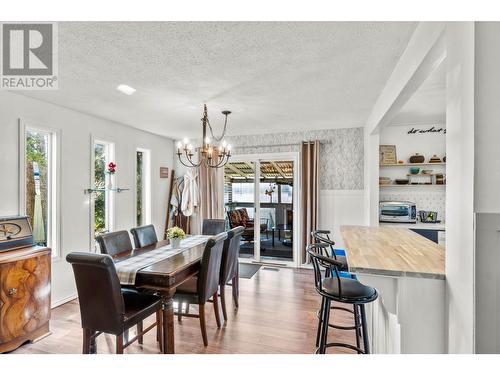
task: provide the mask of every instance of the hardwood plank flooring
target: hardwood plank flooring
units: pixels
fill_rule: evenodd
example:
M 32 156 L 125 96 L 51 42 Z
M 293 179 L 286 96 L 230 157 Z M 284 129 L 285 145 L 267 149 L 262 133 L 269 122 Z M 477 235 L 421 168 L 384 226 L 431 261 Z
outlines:
M 200 354 L 205 353 L 244 354 L 257 353 L 296 354 L 300 353 L 309 354 L 314 352 L 317 323 L 316 312 L 320 304 L 320 299 L 314 289 L 312 270 L 279 268 L 278 271 L 262 269 L 251 279 L 240 279 L 240 306 L 238 310 L 234 310 L 230 290 L 228 286 L 228 320 L 221 329 L 217 329 L 212 307 L 207 308 L 207 331 L 209 343 L 208 348 L 203 345 L 198 319 L 184 317 L 181 323 L 175 320 L 175 341 L 176 353 Z M 32 354 L 36 353 L 75 354 L 81 353 L 82 339 L 78 301 L 74 300 L 52 310 L 50 325 L 52 334 L 36 343 L 24 345 L 12 353 Z M 125 353 L 155 354 L 160 353 L 156 341 L 156 330 L 151 330 L 144 338 L 144 345 L 134 343 L 125 349 Z M 100 335 L 97 340 L 97 353 L 115 353 L 115 340 L 113 335 Z M 355 332 L 329 329 L 329 341 L 341 341 L 355 345 Z M 352 325 L 352 314 L 336 310 L 332 312 L 336 324 Z M 342 348 L 329 348 L 327 353 L 352 353 L 352 351 Z M 144 324 L 152 322 L 152 318 Z

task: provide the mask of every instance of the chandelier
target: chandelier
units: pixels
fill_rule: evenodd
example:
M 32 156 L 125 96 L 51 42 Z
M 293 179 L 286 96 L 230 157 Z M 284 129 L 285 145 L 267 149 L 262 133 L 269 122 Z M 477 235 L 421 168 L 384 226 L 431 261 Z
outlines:
M 187 138 L 177 144 L 177 155 L 181 164 L 187 167 L 197 167 L 203 164 L 208 167 L 213 168 L 219 168 L 224 166 L 228 161 L 231 155 L 231 146 L 224 140 L 227 124 L 227 117 L 231 112 L 226 110 L 221 112 L 225 117 L 224 126 L 222 134 L 220 137 L 216 137 L 213 132 L 213 130 L 208 118 L 207 107 L 205 103 L 202 121 L 203 140 L 203 144 L 195 149 L 194 148 Z M 221 144 L 212 144 L 212 139 L 207 134 L 207 125 L 214 141 Z M 196 151 L 198 157 L 196 161 L 193 161 L 193 157 Z

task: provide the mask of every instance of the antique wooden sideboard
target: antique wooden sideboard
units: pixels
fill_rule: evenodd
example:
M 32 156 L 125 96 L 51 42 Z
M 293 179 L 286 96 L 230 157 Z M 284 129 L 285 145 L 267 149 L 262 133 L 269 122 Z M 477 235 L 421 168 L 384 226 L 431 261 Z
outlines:
M 36 246 L 29 246 L 0 252 L 0 353 L 12 351 L 27 341 L 33 342 L 49 333 L 51 282 L 51 248 Z

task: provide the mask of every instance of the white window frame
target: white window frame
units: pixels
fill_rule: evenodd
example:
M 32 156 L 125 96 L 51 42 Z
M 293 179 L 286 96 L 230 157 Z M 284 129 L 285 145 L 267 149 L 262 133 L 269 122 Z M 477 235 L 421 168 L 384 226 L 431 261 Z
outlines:
M 49 134 L 48 157 L 48 203 L 47 241 L 47 245 L 52 251 L 51 255 L 54 260 L 62 260 L 62 254 L 60 246 L 61 242 L 61 203 L 60 199 L 61 163 L 61 133 L 60 129 L 55 129 L 32 121 L 19 118 L 19 215 L 26 215 L 26 134 L 29 130 Z
M 95 189 L 95 144 L 102 144 L 106 146 L 106 165 L 111 161 L 116 162 L 115 157 L 115 143 L 112 141 L 105 140 L 99 137 L 91 136 L 90 147 L 91 150 L 90 155 L 90 185 L 91 189 Z M 115 213 L 115 205 L 116 195 L 114 191 L 106 191 L 105 196 L 106 203 L 105 206 L 106 212 L 105 216 L 106 228 L 110 232 L 114 231 L 116 222 Z M 95 222 L 94 218 L 95 208 L 95 195 L 91 193 L 90 204 L 90 237 L 89 248 L 96 250 L 95 235 Z M 108 177 L 112 179 L 112 183 L 115 188 L 118 186 L 116 175 L 111 175 Z
M 134 218 L 133 222 L 137 225 L 137 193 L 138 189 L 136 172 L 137 174 L 137 152 L 143 152 L 143 172 L 142 205 L 143 210 L 142 217 L 143 219 L 141 225 L 147 225 L 152 223 L 151 206 L 152 195 L 151 186 L 151 150 L 143 148 L 136 148 L 134 156 L 134 175 L 135 179 L 134 202 Z

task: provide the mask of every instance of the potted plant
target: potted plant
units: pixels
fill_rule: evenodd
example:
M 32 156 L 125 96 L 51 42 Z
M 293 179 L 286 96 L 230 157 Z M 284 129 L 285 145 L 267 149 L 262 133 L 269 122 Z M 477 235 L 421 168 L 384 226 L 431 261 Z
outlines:
M 167 230 L 167 237 L 170 241 L 171 246 L 174 250 L 180 247 L 181 240 L 185 238 L 186 236 L 185 232 L 180 228 L 176 226 L 172 227 Z

